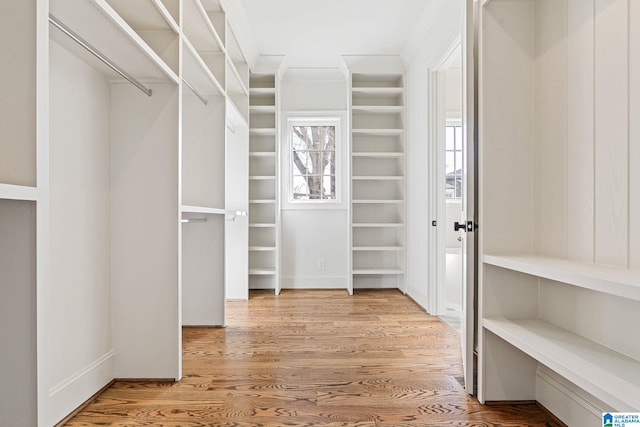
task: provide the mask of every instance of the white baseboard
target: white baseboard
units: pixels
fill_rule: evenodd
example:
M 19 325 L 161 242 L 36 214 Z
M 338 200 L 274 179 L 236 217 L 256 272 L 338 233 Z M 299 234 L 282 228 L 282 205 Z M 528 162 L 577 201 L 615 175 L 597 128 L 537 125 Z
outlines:
M 282 289 L 347 289 L 347 277 L 343 276 L 281 276 L 281 285 Z
M 536 400 L 559 419 L 564 423 L 570 427 L 602 427 L 602 413 L 610 410 L 603 402 L 587 393 L 575 385 L 544 366 L 540 365 L 538 368 L 536 378 Z
M 111 350 L 87 366 L 49 389 L 49 401 L 47 405 L 49 409 L 48 420 L 47 425 L 54 425 L 63 419 L 111 381 L 113 380 L 113 365 L 114 351 Z

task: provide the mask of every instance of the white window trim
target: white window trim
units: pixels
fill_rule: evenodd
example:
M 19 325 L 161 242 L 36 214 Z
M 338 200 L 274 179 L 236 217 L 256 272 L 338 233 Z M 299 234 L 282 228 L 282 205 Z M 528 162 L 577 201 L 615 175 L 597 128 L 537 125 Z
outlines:
M 281 139 L 283 143 L 281 153 L 281 190 L 282 209 L 296 210 L 313 209 L 319 210 L 326 209 L 347 209 L 348 195 L 346 185 L 348 178 L 347 156 L 348 150 L 347 119 L 346 111 L 291 111 L 283 113 L 281 132 Z M 336 199 L 326 200 L 292 200 L 292 175 L 292 140 L 290 132 L 291 126 L 300 124 L 336 126 Z

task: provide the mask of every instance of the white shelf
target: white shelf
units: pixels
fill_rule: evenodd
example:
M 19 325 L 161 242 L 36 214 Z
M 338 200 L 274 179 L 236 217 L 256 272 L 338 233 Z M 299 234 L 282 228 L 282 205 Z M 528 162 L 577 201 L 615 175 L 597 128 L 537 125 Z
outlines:
M 384 136 L 399 136 L 404 134 L 404 129 L 352 129 L 352 134 L 357 135 L 363 135 Z
M 251 128 L 250 130 L 250 134 L 253 135 L 271 136 L 275 136 L 276 134 L 276 129 L 274 128 Z
M 352 179 L 354 180 L 375 181 L 396 181 L 403 180 L 405 176 L 353 176 Z
M 361 105 L 352 105 L 352 111 L 357 112 L 363 112 L 379 114 L 384 113 L 401 113 L 405 110 L 403 106 L 375 106 L 367 105 L 369 106 Z
M 227 64 L 230 69 L 232 73 L 230 73 L 234 76 L 234 80 L 237 86 L 236 89 L 240 88 L 240 93 L 241 93 L 249 98 L 249 90 L 244 81 L 237 68 L 235 63 L 228 57 Z
M 37 201 L 37 191 L 36 187 L 23 186 L 6 184 L 0 184 L 0 199 L 18 200 L 33 201 Z
M 630 411 L 640 409 L 640 362 L 616 352 L 592 341 L 539 319 L 514 319 L 497 318 L 483 320 L 483 326 L 487 329 L 577 385 L 617 410 Z
M 399 252 L 404 250 L 405 249 L 401 246 L 355 246 L 351 249 L 354 251 L 361 251 L 384 252 L 393 252 L 391 251 Z
M 216 208 L 196 206 L 182 205 L 181 210 L 182 213 L 189 213 L 210 214 L 214 214 L 223 215 L 228 213 L 228 211 L 222 208 Z
M 405 200 L 353 200 L 352 203 L 355 204 L 403 204 Z
M 249 180 L 258 181 L 265 181 L 274 180 L 277 178 L 274 176 L 249 176 Z
M 275 224 L 267 223 L 250 223 L 249 226 L 249 228 L 275 228 L 276 226 Z
M 275 113 L 276 111 L 276 106 L 274 105 L 255 105 L 249 107 L 250 113 Z
M 405 224 L 401 223 L 353 223 L 352 226 L 354 228 L 403 228 Z
M 184 33 L 189 39 L 195 48 L 200 52 L 215 53 L 221 53 L 225 52 L 224 44 L 208 15 L 200 0 L 185 0 L 183 3 L 183 29 Z
M 183 58 L 183 78 L 201 95 L 219 95 L 224 96 L 225 93 L 223 87 L 205 63 L 199 54 L 187 38 L 183 38 L 184 53 Z
M 249 275 L 260 276 L 273 276 L 276 274 L 275 269 L 268 269 L 264 268 L 266 269 L 249 269 Z
M 391 159 L 400 158 L 404 157 L 404 153 L 400 152 L 354 152 L 351 157 L 360 158 L 387 158 Z
M 128 0 L 107 0 L 111 7 L 117 11 L 119 15 L 127 21 L 132 27 L 148 31 L 169 30 L 179 34 L 179 26 L 164 5 L 161 0 L 140 0 L 136 1 Z
M 249 249 L 249 251 L 258 252 L 275 252 L 276 248 L 272 246 L 250 246 Z
M 390 269 L 354 269 L 352 272 L 353 275 L 402 275 L 405 273 L 400 269 L 394 269 L 388 268 Z
M 250 152 L 249 155 L 251 157 L 275 157 L 276 153 L 274 152 Z
M 138 80 L 164 80 L 168 78 L 176 84 L 180 83 L 179 77 L 140 36 L 129 25 L 105 0 L 64 0 L 50 3 L 50 13 L 67 26 L 95 48 Z M 50 38 L 83 58 L 90 64 L 94 64 L 112 79 L 121 79 L 119 75 L 102 64 L 90 54 L 78 46 L 65 35 L 56 30 L 52 29 Z
M 630 299 L 640 302 L 640 270 L 635 270 L 588 264 L 548 257 L 534 255 L 510 256 L 485 255 L 482 260 L 486 264 L 492 265 L 548 279 L 570 284 L 576 286 Z
M 250 94 L 253 95 L 275 95 L 276 91 L 275 88 L 250 88 Z
M 352 93 L 356 94 L 383 95 L 402 95 L 404 89 L 401 87 L 352 87 Z
M 277 202 L 273 199 L 252 199 L 248 201 L 251 204 L 274 204 Z

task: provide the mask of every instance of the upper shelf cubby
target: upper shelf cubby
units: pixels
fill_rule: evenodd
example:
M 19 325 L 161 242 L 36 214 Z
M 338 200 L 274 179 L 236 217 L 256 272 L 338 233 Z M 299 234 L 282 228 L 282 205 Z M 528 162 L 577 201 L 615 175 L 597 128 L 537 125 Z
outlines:
M 209 19 L 212 23 L 215 29 L 221 40 L 222 44 L 226 46 L 227 42 L 226 37 L 227 32 L 226 19 L 226 15 L 220 3 L 220 0 L 201 0 L 201 4 L 202 4 L 206 12 Z
M 359 88 L 375 88 L 380 92 L 384 91 L 384 89 L 394 89 L 403 88 L 403 80 L 401 75 L 393 74 L 386 74 L 374 75 L 366 74 L 366 75 L 354 73 L 352 77 L 352 86 L 354 89 Z
M 209 54 L 217 54 L 225 52 L 225 47 L 224 39 L 225 35 L 224 14 L 222 17 L 222 22 L 216 25 L 217 15 L 207 10 L 200 0 L 185 0 L 183 6 L 183 12 L 184 16 L 183 23 L 183 32 L 198 52 Z
M 235 74 L 243 87 L 243 91 L 248 95 L 249 81 L 249 67 L 246 59 L 235 36 L 230 30 L 227 39 L 227 51 Z
M 117 13 L 145 42 L 170 68 L 175 74 L 179 74 L 179 26 L 170 10 L 159 0 L 105 0 Z
M 134 29 L 126 19 L 105 0 L 51 0 L 50 5 L 50 14 L 115 64 L 137 79 L 164 80 L 168 78 L 176 83 L 180 82 L 177 73 L 178 35 L 171 24 L 165 18 L 171 15 L 165 10 L 160 12 L 156 3 L 147 0 L 144 4 L 149 10 L 150 17 L 135 23 L 130 17 L 132 25 L 146 25 L 152 22 L 158 27 L 161 34 L 157 39 L 165 39 L 171 46 L 164 56 L 173 63 L 173 67 L 165 61 L 138 31 Z M 50 35 L 51 39 L 69 50 L 90 64 L 95 65 L 106 74 L 114 78 L 121 78 L 115 72 L 100 64 L 98 60 L 60 31 L 53 26 Z M 121 12 L 127 15 L 132 11 L 122 10 Z M 114 5 L 119 6 L 118 2 L 114 0 Z

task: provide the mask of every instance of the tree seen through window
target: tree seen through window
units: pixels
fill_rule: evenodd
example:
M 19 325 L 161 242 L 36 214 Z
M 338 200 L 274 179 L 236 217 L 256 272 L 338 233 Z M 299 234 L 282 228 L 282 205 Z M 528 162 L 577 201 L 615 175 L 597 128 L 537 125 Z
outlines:
M 292 166 L 292 200 L 336 200 L 336 151 L 335 142 L 336 126 L 323 126 L 293 125 L 292 130 L 292 159 L 295 167 Z

